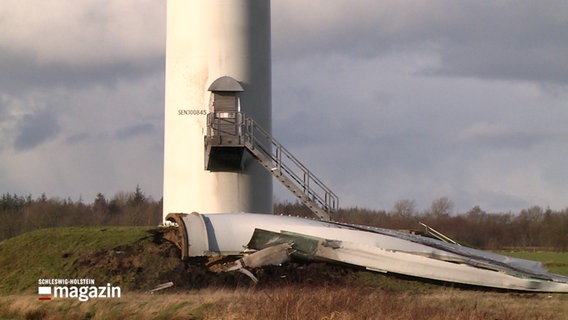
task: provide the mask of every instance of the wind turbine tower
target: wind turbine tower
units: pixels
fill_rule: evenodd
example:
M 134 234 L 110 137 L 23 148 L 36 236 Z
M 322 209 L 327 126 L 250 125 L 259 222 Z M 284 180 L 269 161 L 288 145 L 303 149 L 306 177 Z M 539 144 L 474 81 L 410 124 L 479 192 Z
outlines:
M 239 147 L 219 149 L 221 152 L 208 152 L 205 140 L 208 135 L 208 121 L 238 121 L 241 113 L 253 119 L 270 134 L 271 127 L 271 81 L 270 0 L 167 0 L 167 13 L 164 162 L 164 218 L 168 213 L 177 212 L 227 213 L 234 212 L 272 213 L 272 177 L 254 157 Z

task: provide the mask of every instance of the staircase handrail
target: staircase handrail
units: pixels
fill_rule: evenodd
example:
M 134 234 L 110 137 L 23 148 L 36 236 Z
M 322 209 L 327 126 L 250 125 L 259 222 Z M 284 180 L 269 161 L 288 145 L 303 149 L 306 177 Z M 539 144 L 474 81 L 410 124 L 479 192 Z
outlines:
M 230 117 L 224 118 L 216 117 L 214 113 L 207 114 L 207 120 L 208 124 L 207 131 L 208 136 L 221 133 L 225 135 L 241 136 L 249 148 L 258 150 L 271 160 L 273 165 L 272 171 L 277 170 L 282 174 L 286 174 L 290 177 L 301 187 L 303 191 L 311 200 L 315 202 L 325 211 L 329 213 L 337 210 L 339 205 L 339 200 L 336 194 L 329 188 L 307 168 L 267 131 L 254 120 L 240 112 L 235 112 Z M 232 126 L 230 125 L 234 125 L 234 130 L 226 130 Z

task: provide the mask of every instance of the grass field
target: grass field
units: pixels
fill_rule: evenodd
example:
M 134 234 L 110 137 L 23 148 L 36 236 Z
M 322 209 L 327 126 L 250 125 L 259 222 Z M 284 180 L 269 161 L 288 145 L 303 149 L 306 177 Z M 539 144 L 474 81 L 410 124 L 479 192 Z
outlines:
M 66 228 L 42 229 L 28 233 L 0 242 L 0 294 L 26 292 L 30 293 L 37 290 L 37 280 L 45 278 L 85 278 L 102 279 L 114 282 L 121 281 L 122 275 L 118 274 L 114 277 L 104 274 L 104 270 L 87 267 L 79 267 L 81 260 L 86 252 L 117 251 L 122 247 L 138 243 L 151 243 L 151 236 L 148 232 L 154 228 L 144 227 L 72 227 Z
M 240 285 L 218 285 L 214 288 L 192 289 L 187 285 L 200 280 L 201 275 L 185 273 L 178 254 L 171 245 L 157 241 L 155 228 L 104 227 L 41 229 L 0 242 L 0 319 L 565 319 L 568 312 L 568 294 L 536 294 L 460 288 L 445 284 L 435 284 L 364 271 L 344 271 L 340 268 L 288 269 L 287 272 L 306 273 L 300 277 L 301 281 L 289 281 L 278 273 L 281 268 L 268 269 L 261 279 L 265 284 L 254 287 L 246 276 Z M 37 280 L 42 278 L 93 278 L 98 284 L 108 282 L 120 285 L 123 289 L 121 298 L 93 299 L 82 303 L 76 299 L 56 299 L 49 301 L 38 301 Z M 552 272 L 568 275 L 568 253 L 536 252 L 500 252 L 516 257 L 540 261 Z M 173 281 L 176 286 L 154 294 L 147 293 L 147 289 L 165 281 Z
M 542 262 L 543 265 L 549 272 L 568 276 L 568 252 L 558 252 L 536 251 L 524 251 L 502 251 L 498 253 L 506 255 L 513 257 Z

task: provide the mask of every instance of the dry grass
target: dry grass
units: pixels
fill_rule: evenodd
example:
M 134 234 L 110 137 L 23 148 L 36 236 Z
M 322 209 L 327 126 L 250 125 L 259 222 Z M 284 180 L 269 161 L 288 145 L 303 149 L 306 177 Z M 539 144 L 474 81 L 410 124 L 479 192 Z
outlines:
M 383 291 L 371 288 L 335 287 L 318 288 L 289 287 L 271 291 L 250 292 L 229 303 L 225 308 L 212 310 L 210 319 L 379 319 L 560 319 L 568 313 L 567 297 L 542 295 L 513 295 L 501 293 L 472 292 L 449 289 L 423 294 Z
M 38 301 L 36 295 L 0 297 L 0 318 L 16 319 L 156 319 L 417 319 L 563 319 L 568 313 L 568 296 L 560 294 L 521 294 L 471 291 L 443 288 L 425 293 L 387 291 L 375 288 L 346 286 L 338 287 L 315 287 L 291 285 L 272 289 L 201 290 L 175 294 L 163 294 L 125 293 L 121 299 L 101 299 L 84 302 L 69 299 L 65 300 Z

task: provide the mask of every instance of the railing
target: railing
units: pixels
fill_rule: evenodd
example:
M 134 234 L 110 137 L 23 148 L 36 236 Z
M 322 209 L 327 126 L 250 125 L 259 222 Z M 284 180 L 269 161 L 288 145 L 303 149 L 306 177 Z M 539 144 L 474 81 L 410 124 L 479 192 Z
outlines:
M 320 180 L 284 147 L 268 132 L 252 119 L 239 112 L 224 112 L 222 113 L 210 113 L 207 117 L 207 136 L 212 136 L 219 135 L 240 136 L 243 140 L 247 148 L 261 160 L 258 153 L 263 157 L 270 161 L 270 169 L 274 175 L 282 174 L 295 184 L 309 200 L 317 204 L 320 208 L 329 213 L 337 210 L 339 205 L 338 197 Z

